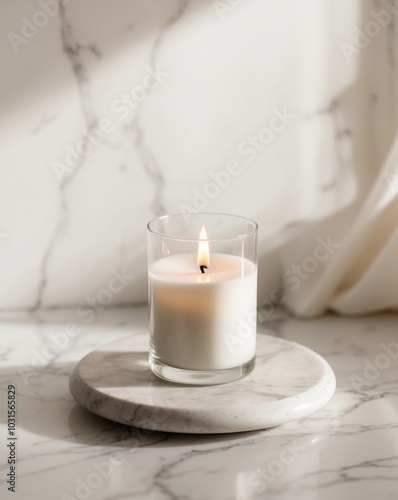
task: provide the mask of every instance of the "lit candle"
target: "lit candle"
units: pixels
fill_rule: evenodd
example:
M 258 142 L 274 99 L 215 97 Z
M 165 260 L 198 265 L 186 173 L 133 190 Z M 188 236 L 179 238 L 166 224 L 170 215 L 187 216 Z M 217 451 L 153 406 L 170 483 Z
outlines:
M 234 255 L 218 252 L 210 253 L 205 226 L 200 231 L 197 253 L 190 252 L 164 256 L 154 261 L 149 272 L 151 349 L 153 358 L 166 366 L 183 370 L 206 371 L 226 370 L 243 366 L 255 359 L 256 339 L 256 312 L 257 268 L 255 263 L 241 255 Z

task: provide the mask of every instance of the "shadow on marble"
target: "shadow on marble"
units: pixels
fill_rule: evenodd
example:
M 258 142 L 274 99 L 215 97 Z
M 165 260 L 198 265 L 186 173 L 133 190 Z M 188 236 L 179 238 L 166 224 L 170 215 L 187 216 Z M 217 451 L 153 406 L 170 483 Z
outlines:
M 77 441 L 90 445 L 95 444 L 89 436 L 95 429 L 98 432 L 103 432 L 104 428 L 111 428 L 111 433 L 114 440 L 107 442 L 101 442 L 101 445 L 107 445 L 125 448 L 148 446 L 155 447 L 165 447 L 184 446 L 200 444 L 207 444 L 229 442 L 234 442 L 243 438 L 252 440 L 263 439 L 269 431 L 269 429 L 265 430 L 224 434 L 198 434 L 162 432 L 142 429 L 137 428 L 115 423 L 94 414 L 76 404 L 71 410 L 69 414 L 68 423 L 69 427 Z
M 229 435 L 229 439 L 251 439 L 255 441 L 266 440 L 275 435 L 288 439 L 292 434 L 303 436 L 344 434 L 362 428 L 361 418 L 371 418 L 361 413 L 378 400 L 385 400 L 382 419 L 390 420 L 390 414 L 396 415 L 396 406 L 391 406 L 391 398 L 395 400 L 396 369 L 398 361 L 392 361 L 389 368 L 381 371 L 378 378 L 359 392 L 355 391 L 350 379 L 352 375 L 363 376 L 366 358 L 373 362 L 381 351 L 381 343 L 397 342 L 396 316 L 391 314 L 373 316 L 355 320 L 330 315 L 314 321 L 293 319 L 281 326 L 281 337 L 297 341 L 323 355 L 335 371 L 337 378 L 337 392 L 325 409 L 299 421 L 269 430 Z M 211 436 L 183 435 L 144 431 L 115 423 L 95 415 L 79 407 L 75 402 L 68 388 L 69 377 L 76 364 L 78 358 L 68 362 L 55 361 L 45 368 L 38 368 L 33 371 L 31 365 L 4 367 L 0 370 L 2 388 L 13 382 L 16 386 L 18 395 L 18 428 L 47 439 L 81 443 L 90 446 L 99 443 L 112 447 L 129 446 L 128 439 L 121 443 L 122 436 L 134 435 L 151 436 L 144 445 L 163 446 L 182 446 L 186 443 L 223 443 L 227 436 L 217 435 Z M 28 384 L 23 382 L 22 373 L 28 377 Z M 3 423 L 6 415 L 1 413 L 0 418 Z M 87 344 L 86 348 L 93 348 L 94 344 Z
M 246 438 L 253 440 L 262 439 L 267 435 L 267 430 L 229 434 L 202 435 L 169 433 L 140 429 L 120 424 L 98 416 L 86 410 L 76 403 L 69 390 L 69 376 L 77 363 L 55 363 L 45 369 L 32 371 L 32 366 L 10 367 L 0 372 L 1 385 L 5 386 L 13 382 L 17 389 L 17 401 L 18 415 L 17 428 L 48 439 L 70 442 L 76 442 L 90 446 L 128 447 L 135 446 L 178 446 L 231 442 Z M 29 385 L 22 383 L 20 376 L 23 372 L 27 378 L 30 372 Z M 6 424 L 6 415 L 2 413 L 0 417 L 0 422 Z M 164 382 L 159 380 L 160 385 Z
M 103 435 L 98 445 L 124 448 L 143 447 L 163 448 L 184 447 L 192 447 L 202 445 L 221 445 L 225 442 L 228 446 L 238 442 L 251 443 L 263 443 L 268 440 L 272 444 L 278 443 L 280 446 L 284 443 L 298 438 L 305 449 L 323 442 L 328 436 L 322 433 L 313 432 L 307 435 L 304 432 L 301 436 L 295 429 L 294 435 L 290 432 L 283 432 L 283 426 L 278 427 L 280 432 L 275 435 L 274 428 L 270 428 L 256 431 L 241 432 L 224 434 L 198 434 L 162 432 L 135 428 L 115 423 L 94 414 L 76 404 L 70 411 L 68 422 L 69 427 L 78 442 L 89 445 L 97 445 L 96 438 L 89 438 L 90 432 L 103 433 L 105 428 L 112 426 L 108 433 L 108 439 Z
M 82 444 L 89 446 L 107 446 L 111 448 L 154 447 L 158 448 L 185 447 L 204 445 L 227 445 L 242 441 L 249 443 L 263 442 L 271 437 L 281 443 L 292 438 L 292 428 L 296 423 L 278 427 L 276 437 L 274 428 L 247 432 L 208 435 L 168 433 L 135 428 L 113 422 L 89 412 L 75 402 L 69 390 L 69 376 L 75 366 L 75 362 L 69 363 L 55 363 L 45 369 L 35 371 L 30 377 L 28 385 L 21 383 L 20 374 L 27 373 L 33 369 L 29 366 L 13 367 L 3 370 L 0 375 L 3 386 L 14 381 L 17 388 L 18 421 L 17 428 L 44 438 L 43 443 L 49 439 Z M 313 443 L 316 435 L 312 430 L 308 436 L 304 426 L 301 439 Z M 2 423 L 6 423 L 3 413 L 0 417 Z M 322 429 L 317 438 L 322 439 Z M 169 384 L 160 380 L 159 384 Z
M 171 382 L 161 379 L 152 373 L 148 363 L 148 351 L 141 351 L 131 352 L 110 350 L 109 352 L 105 351 L 91 352 L 90 355 L 93 365 L 100 365 L 107 361 L 113 364 L 117 361 L 118 372 L 110 376 L 105 380 L 101 380 L 101 387 L 119 388 L 124 387 L 161 387 L 175 389 L 176 385 Z M 193 387 L 189 385 L 177 384 L 181 387 Z

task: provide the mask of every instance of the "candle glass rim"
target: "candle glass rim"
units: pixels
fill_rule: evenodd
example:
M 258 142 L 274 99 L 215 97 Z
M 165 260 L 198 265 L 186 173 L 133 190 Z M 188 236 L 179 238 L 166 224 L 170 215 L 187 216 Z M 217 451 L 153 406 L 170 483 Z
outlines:
M 243 216 L 228 213 L 214 212 L 189 212 L 181 214 L 183 213 L 168 214 L 156 217 L 150 220 L 147 225 L 148 231 L 153 234 L 159 236 L 178 241 L 191 242 L 195 242 L 205 241 L 209 242 L 226 241 L 237 240 L 244 239 L 258 232 L 258 224 L 253 220 Z M 164 219 L 176 217 L 186 217 L 188 216 L 223 216 L 237 218 L 248 222 L 253 225 L 253 229 L 249 232 L 231 237 L 210 238 L 205 240 L 200 239 L 199 237 L 195 238 L 186 238 L 167 234 L 163 232 L 155 231 L 150 227 L 153 222 Z

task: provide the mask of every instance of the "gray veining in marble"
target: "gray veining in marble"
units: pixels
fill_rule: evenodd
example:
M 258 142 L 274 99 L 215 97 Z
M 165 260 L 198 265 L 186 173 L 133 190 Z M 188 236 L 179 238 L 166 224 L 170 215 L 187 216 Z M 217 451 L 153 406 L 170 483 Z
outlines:
M 4 285 L 0 290 L 0 310 L 80 304 L 108 279 L 110 271 L 128 264 L 139 271 L 136 283 L 115 298 L 114 304 L 146 301 L 144 234 L 145 223 L 162 212 L 179 212 L 181 204 L 193 206 L 194 195 L 211 181 L 210 174 L 224 170 L 229 161 L 237 161 L 243 172 L 205 206 L 205 210 L 236 213 L 258 220 L 262 230 L 260 251 L 262 288 L 260 297 L 268 299 L 272 290 L 279 286 L 279 274 L 265 272 L 282 264 L 272 253 L 284 237 L 284 227 L 295 220 L 301 223 L 334 215 L 363 197 L 388 150 L 396 127 L 397 33 L 395 17 L 349 64 L 338 46 L 344 40 L 352 40 L 358 25 L 363 27 L 387 2 L 353 0 L 348 8 L 336 1 L 316 9 L 297 0 L 287 9 L 283 2 L 271 4 L 258 0 L 227 3 L 225 19 L 221 20 L 213 0 L 158 0 L 154 2 L 119 0 L 116 5 L 103 0 L 59 3 L 59 11 L 15 54 L 6 34 L 20 33 L 24 15 L 29 21 L 42 7 L 25 0 L 19 0 L 0 21 L 0 29 L 4 42 L 4 85 L 0 94 L 4 120 L 1 180 L 0 212 L 5 214 L 0 229 L 10 235 L 1 246 L 0 272 Z M 171 75 L 122 123 L 111 110 L 113 100 L 141 82 L 146 66 L 161 67 Z M 74 148 L 103 117 L 113 119 L 118 126 L 89 156 L 79 156 L 73 171 L 59 182 L 52 169 L 53 162 L 66 162 L 66 147 Z M 274 108 L 285 109 L 297 118 L 250 162 L 237 151 L 240 143 L 269 123 Z
M 89 489 L 88 498 L 96 500 L 183 500 L 292 500 L 336 500 L 388 500 L 396 498 L 398 483 L 398 384 L 397 380 L 398 358 L 390 357 L 389 363 L 374 373 L 366 373 L 366 367 L 381 360 L 382 345 L 398 345 L 398 316 L 393 314 L 350 319 L 331 315 L 310 321 L 296 320 L 284 314 L 276 315 L 272 327 L 260 325 L 261 332 L 271 334 L 277 328 L 279 338 L 298 342 L 323 356 L 333 369 L 337 380 L 336 394 L 325 407 L 305 418 L 262 431 L 219 435 L 203 435 L 177 434 L 138 429 L 103 419 L 81 408 L 71 396 L 68 385 L 70 375 L 77 362 L 92 350 L 121 339 L 143 335 L 147 327 L 147 309 L 138 308 L 102 311 L 91 325 L 81 324 L 82 331 L 41 364 L 39 358 L 53 342 L 53 336 L 65 331 L 65 324 L 76 319 L 75 310 L 39 311 L 33 315 L 25 313 L 2 314 L 0 318 L 0 390 L 3 403 L 8 383 L 17 386 L 18 422 L 18 499 L 78 500 L 83 492 L 78 486 L 95 480 L 98 464 L 109 463 L 112 456 L 120 459 L 108 475 L 101 476 L 99 487 Z M 0 495 L 5 497 L 5 469 L 2 465 Z M 6 437 L 6 424 L 1 422 L 1 436 Z
M 325 406 L 333 395 L 335 388 L 335 377 L 329 365 L 317 354 L 298 344 L 269 336 L 259 335 L 257 341 L 256 367 L 250 375 L 236 382 L 210 387 L 194 387 L 180 386 L 158 379 L 150 370 L 148 360 L 148 335 L 123 338 L 91 353 L 79 362 L 71 377 L 70 388 L 75 399 L 84 407 L 98 415 L 120 423 L 146 429 L 173 432 L 209 434 L 248 431 L 271 427 L 305 417 Z

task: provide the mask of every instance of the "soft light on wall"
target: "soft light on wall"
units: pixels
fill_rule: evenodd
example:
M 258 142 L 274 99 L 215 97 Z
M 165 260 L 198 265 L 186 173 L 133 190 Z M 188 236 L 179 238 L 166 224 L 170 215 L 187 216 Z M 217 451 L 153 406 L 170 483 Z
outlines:
M 284 302 L 298 314 L 318 314 L 330 305 L 341 312 L 361 312 L 396 306 L 396 276 L 378 303 L 366 291 L 375 282 L 371 280 L 353 302 L 341 303 L 340 289 L 355 286 L 378 255 L 387 280 L 394 247 L 380 245 L 364 258 L 369 241 L 394 242 L 397 149 L 384 164 L 397 132 L 397 2 L 310 0 L 255 1 L 176 0 L 138 1 L 32 2 L 17 0 L 0 21 L 3 40 L 2 135 L 0 197 L 0 309 L 12 309 L 80 305 L 92 300 L 108 305 L 144 302 L 147 296 L 145 224 L 155 215 L 190 210 L 237 213 L 255 219 L 260 225 L 259 309 L 265 319 L 274 305 Z M 379 221 L 373 229 L 366 215 Z

